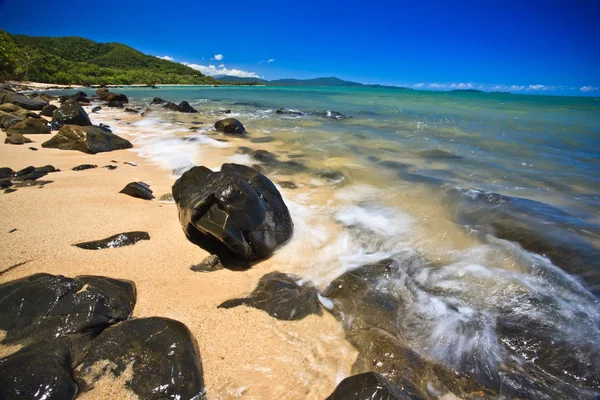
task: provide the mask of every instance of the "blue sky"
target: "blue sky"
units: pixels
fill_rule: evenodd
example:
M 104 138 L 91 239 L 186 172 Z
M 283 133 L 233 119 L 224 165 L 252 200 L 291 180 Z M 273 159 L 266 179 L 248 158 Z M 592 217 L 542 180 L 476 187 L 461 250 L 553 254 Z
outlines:
M 148 54 L 167 57 L 189 64 L 205 73 L 225 73 L 274 79 L 291 77 L 300 78 L 331 76 L 368 83 L 393 84 L 425 89 L 477 88 L 531 93 L 600 95 L 600 0 L 544 1 L 511 0 L 443 1 L 311 1 L 189 1 L 72 1 L 50 2 L 26 0 L 0 0 L 0 27 L 12 33 L 49 36 L 81 36 L 102 42 L 122 42 Z

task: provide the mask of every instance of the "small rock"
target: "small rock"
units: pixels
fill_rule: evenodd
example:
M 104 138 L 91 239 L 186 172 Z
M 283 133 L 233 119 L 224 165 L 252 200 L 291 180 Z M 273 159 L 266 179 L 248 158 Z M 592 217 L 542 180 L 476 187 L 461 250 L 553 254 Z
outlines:
M 125 108 L 124 112 L 130 113 L 133 114 L 137 114 L 139 111 L 136 110 L 131 108 Z
M 133 245 L 139 241 L 144 240 L 150 240 L 150 236 L 148 232 L 136 231 L 131 232 L 127 232 L 114 235 L 104 239 L 93 241 L 77 243 L 77 244 L 72 245 L 87 250 L 94 250 L 123 247 Z
M 29 147 L 30 150 L 34 151 L 38 151 L 38 149 L 34 147 Z
M 12 229 L 7 233 L 12 233 L 18 230 L 15 228 L 13 229 Z
M 81 171 L 83 170 L 97 168 L 97 165 L 87 164 L 84 164 L 77 166 L 71 169 L 74 171 Z
M 157 97 L 156 97 L 152 100 L 151 104 L 163 104 L 167 102 L 167 101 L 161 98 Z
M 4 143 L 7 144 L 18 145 L 22 145 L 26 143 L 32 143 L 31 139 L 28 138 L 19 133 L 10 133 L 12 134 L 7 134 L 7 136 Z
M 280 181 L 276 183 L 281 187 L 287 189 L 297 189 L 297 185 L 293 182 L 289 181 Z
M 123 102 L 116 100 L 112 100 L 107 103 L 108 108 L 109 107 L 116 108 L 123 108 L 124 106 Z
M 119 193 L 130 195 L 130 196 L 147 200 L 151 200 L 154 199 L 153 193 L 149 185 L 143 182 L 131 182 L 123 189 Z
M 134 162 L 131 162 L 127 161 L 123 163 L 125 164 L 136 167 L 138 165 Z
M 105 165 L 107 166 L 103 166 L 103 168 L 106 168 L 110 170 L 113 170 L 117 168 L 117 166 L 113 165 Z
M 100 106 L 95 106 L 91 111 L 92 113 L 96 113 L 102 110 L 102 107 Z
M 162 195 L 159 200 L 161 201 L 168 202 L 174 202 L 173 195 L 171 193 L 167 193 L 163 195 Z
M 219 257 L 216 255 L 210 255 L 204 259 L 201 263 L 191 266 L 190 269 L 197 272 L 211 272 L 219 270 L 224 268 L 220 261 Z

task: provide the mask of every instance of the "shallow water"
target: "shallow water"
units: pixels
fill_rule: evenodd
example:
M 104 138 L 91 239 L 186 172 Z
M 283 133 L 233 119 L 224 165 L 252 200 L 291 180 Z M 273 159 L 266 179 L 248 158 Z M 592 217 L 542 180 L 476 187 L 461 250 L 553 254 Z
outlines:
M 419 92 L 384 89 L 273 87 L 167 87 L 158 89 L 122 88 L 133 104 L 147 105 L 155 95 L 174 102 L 186 100 L 200 112 L 196 114 L 165 112 L 155 105 L 148 117 L 114 129 L 134 136 L 134 150 L 177 176 L 194 164 L 219 169 L 214 159 L 260 166 L 274 182 L 293 181 L 298 189 L 281 189 L 295 224 L 294 238 L 271 259 L 284 271 L 297 274 L 323 288 L 346 271 L 392 257 L 400 267 L 395 276 L 373 282 L 375 289 L 401 300 L 392 332 L 419 355 L 492 386 L 498 381 L 505 385 L 517 385 L 507 374 L 524 376 L 523 397 L 543 397 L 548 394 L 535 391 L 540 381 L 549 382 L 551 397 L 577 394 L 585 399 L 599 391 L 600 361 L 600 212 L 600 99 L 494 94 Z M 248 139 L 226 138 L 213 130 L 213 122 L 226 116 L 238 118 L 250 132 Z M 251 150 L 266 149 L 278 160 L 276 164 L 252 157 Z M 115 112 L 105 108 L 98 116 L 108 121 Z M 276 113 L 281 107 L 292 113 Z M 327 298 L 322 304 L 335 307 Z

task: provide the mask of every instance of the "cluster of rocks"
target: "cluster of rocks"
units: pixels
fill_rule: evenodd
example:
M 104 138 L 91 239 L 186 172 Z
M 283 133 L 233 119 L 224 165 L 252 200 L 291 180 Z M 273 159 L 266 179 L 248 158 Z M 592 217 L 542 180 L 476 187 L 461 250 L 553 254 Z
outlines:
M 38 180 L 43 177 L 44 177 L 49 173 L 61 171 L 50 164 L 45 166 L 39 167 L 29 166 L 18 171 L 15 171 L 8 167 L 0 167 L 0 189 L 4 189 L 4 193 L 7 194 L 16 191 L 16 188 L 20 187 L 35 186 L 43 187 L 44 185 L 53 182 L 48 180 Z
M 92 390 L 97 382 L 104 377 L 125 377 L 125 389 L 132 391 L 141 398 L 204 398 L 204 386 L 201 360 L 196 341 L 183 323 L 168 318 L 156 317 L 135 319 L 131 318 L 136 301 L 136 288 L 134 282 L 98 276 L 78 276 L 74 278 L 40 273 L 0 285 L 0 329 L 7 331 L 1 345 L 21 345 L 20 350 L 0 359 L 0 398 L 74 399 L 80 393 Z

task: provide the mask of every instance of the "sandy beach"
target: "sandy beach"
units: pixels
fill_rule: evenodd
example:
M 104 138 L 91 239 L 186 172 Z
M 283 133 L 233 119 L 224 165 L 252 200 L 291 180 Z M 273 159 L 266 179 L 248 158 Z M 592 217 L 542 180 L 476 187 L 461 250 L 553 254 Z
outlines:
M 282 268 L 272 259 L 264 261 L 243 272 L 224 270 L 208 273 L 192 272 L 189 267 L 203 260 L 209 254 L 188 241 L 180 227 L 175 203 L 158 201 L 164 193 L 169 193 L 175 179 L 170 172 L 148 158 L 138 157 L 135 148 L 91 155 L 75 151 L 42 148 L 41 144 L 57 132 L 46 135 L 29 135 L 34 143 L 21 146 L 0 144 L 1 165 L 17 170 L 32 165 L 37 167 L 50 164 L 61 170 L 43 178 L 53 182 L 42 186 L 23 187 L 10 194 L 0 194 L 0 252 L 3 256 L 0 268 L 0 283 L 43 272 L 71 277 L 86 274 L 133 280 L 137 287 L 137 301 L 133 317 L 163 316 L 181 321 L 191 330 L 199 345 L 208 399 L 250 398 L 320 399 L 327 396 L 341 379 L 349 375 L 357 352 L 345 341 L 342 326 L 328 313 L 290 322 L 276 320 L 263 311 L 243 306 L 231 309 L 216 309 L 223 301 L 249 294 L 263 275 Z M 151 239 L 129 247 L 92 251 L 84 250 L 71 245 L 83 241 L 101 239 L 115 234 L 134 230 L 149 232 Z M 157 199 L 148 201 L 118 193 L 127 183 L 142 180 L 150 185 Z M 121 120 L 90 113 L 93 124 L 107 123 L 114 127 L 143 118 L 111 110 L 109 114 L 119 114 Z M 115 398 L 115 386 L 107 383 L 86 394 L 87 398 Z M 96 164 L 98 168 L 81 171 L 70 170 L 81 164 Z M 15 347 L 2 347 L 0 353 L 4 356 L 15 351 Z M 209 164 L 220 165 L 219 152 L 215 152 Z M 112 164 L 118 167 L 114 170 L 100 167 Z M 0 140 L 3 144 L 6 134 L 2 131 Z M 117 391 L 120 398 L 127 393 Z

